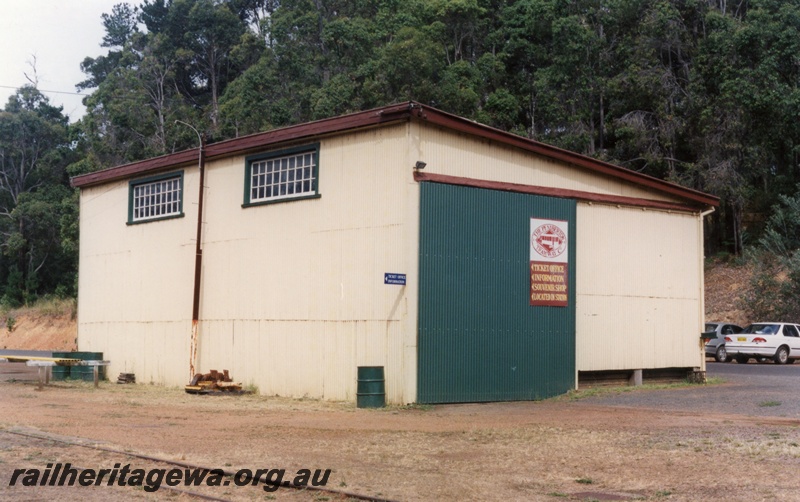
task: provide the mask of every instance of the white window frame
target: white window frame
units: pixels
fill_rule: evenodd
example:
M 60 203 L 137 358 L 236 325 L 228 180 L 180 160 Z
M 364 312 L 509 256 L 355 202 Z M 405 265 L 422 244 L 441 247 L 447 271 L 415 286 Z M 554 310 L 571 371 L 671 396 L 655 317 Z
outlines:
M 259 205 L 290 200 L 313 198 L 319 197 L 318 160 L 319 145 L 312 145 L 251 156 L 246 159 L 244 206 Z
M 136 180 L 132 180 L 129 185 L 129 205 L 128 224 L 134 224 L 179 217 L 183 217 L 183 171 Z

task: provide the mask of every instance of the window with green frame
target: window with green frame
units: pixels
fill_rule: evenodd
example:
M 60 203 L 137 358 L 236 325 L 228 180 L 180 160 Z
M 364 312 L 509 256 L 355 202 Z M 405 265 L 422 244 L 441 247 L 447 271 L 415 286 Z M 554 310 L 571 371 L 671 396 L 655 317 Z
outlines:
M 181 171 L 130 181 L 129 189 L 128 224 L 133 224 L 183 216 L 183 171 Z
M 306 146 L 251 156 L 246 158 L 244 206 L 257 205 L 288 200 L 293 200 L 319 197 L 318 176 L 318 158 L 319 144 Z

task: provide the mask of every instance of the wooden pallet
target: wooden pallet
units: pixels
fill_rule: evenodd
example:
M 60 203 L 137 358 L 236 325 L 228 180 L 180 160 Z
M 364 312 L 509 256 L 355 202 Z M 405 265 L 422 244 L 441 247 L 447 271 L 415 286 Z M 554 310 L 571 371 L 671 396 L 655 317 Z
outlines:
M 208 374 L 196 374 L 193 378 L 189 385 L 185 386 L 186 393 L 200 394 L 221 393 L 242 393 L 242 387 L 240 382 L 233 382 L 227 369 L 221 373 L 215 370 L 211 370 Z

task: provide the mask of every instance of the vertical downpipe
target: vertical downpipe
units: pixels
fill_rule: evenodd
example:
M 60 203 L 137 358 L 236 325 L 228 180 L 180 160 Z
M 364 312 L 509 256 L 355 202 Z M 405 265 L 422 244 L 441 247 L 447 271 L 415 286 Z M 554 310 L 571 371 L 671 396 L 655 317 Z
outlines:
M 202 260 L 202 224 L 204 193 L 204 174 L 205 150 L 204 150 L 206 138 L 203 134 L 200 139 L 200 145 L 198 165 L 199 171 L 199 184 L 198 209 L 196 239 L 196 249 L 194 279 L 192 314 L 192 323 L 189 368 L 190 372 L 189 381 L 192 381 L 196 372 L 195 366 L 197 357 L 198 337 L 199 312 Z
M 713 207 L 708 210 L 699 213 L 699 228 L 698 233 L 700 252 L 699 260 L 700 288 L 700 313 L 699 311 L 701 329 L 705 332 L 705 303 L 704 252 L 704 223 L 705 217 L 713 213 L 715 209 Z M 705 340 L 701 339 L 700 342 L 701 360 L 700 371 L 706 372 L 706 357 L 704 344 Z

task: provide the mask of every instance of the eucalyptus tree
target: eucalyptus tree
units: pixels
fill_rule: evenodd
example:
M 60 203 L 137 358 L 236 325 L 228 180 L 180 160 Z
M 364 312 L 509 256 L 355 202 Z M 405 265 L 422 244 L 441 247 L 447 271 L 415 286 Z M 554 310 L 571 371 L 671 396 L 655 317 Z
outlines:
M 51 105 L 48 99 L 33 86 L 26 86 L 17 90 L 0 113 L 0 248 L 2 252 L 0 275 L 6 284 L 4 303 L 17 304 L 33 297 L 43 288 L 52 291 L 62 282 L 72 286 L 75 261 L 74 249 L 68 250 L 62 246 L 61 217 L 73 201 L 71 191 L 66 185 L 66 166 L 75 159 L 68 134 L 68 119 L 62 114 L 62 108 Z
M 713 248 L 731 242 L 735 252 L 742 250 L 745 212 L 770 213 L 765 194 L 789 189 L 800 179 L 799 73 L 800 0 L 751 0 L 740 2 L 717 0 L 443 0 L 145 0 L 137 9 L 121 3 L 104 16 L 106 55 L 84 60 L 85 88 L 98 88 L 87 101 L 89 112 L 78 128 L 87 147 L 85 161 L 74 169 L 90 169 L 191 147 L 197 140 L 188 128 L 174 128 L 175 118 L 188 122 L 220 139 L 369 108 L 403 100 L 415 100 L 525 136 L 621 164 L 625 167 L 721 195 L 723 205 L 712 219 Z
M 800 109 L 800 69 L 796 62 L 800 47 L 800 1 L 754 0 L 749 2 L 745 14 L 728 15 L 718 10 L 710 10 L 705 20 L 705 37 L 701 40 L 700 53 L 694 66 L 696 75 L 695 90 L 699 104 L 695 113 L 698 129 L 694 146 L 704 188 L 723 197 L 723 203 L 715 232 L 720 242 L 730 241 L 734 251 L 740 253 L 745 245 L 745 214 L 769 215 L 777 195 L 791 193 L 800 177 L 800 129 L 796 119 Z M 759 234 L 756 217 L 749 227 L 752 234 Z

